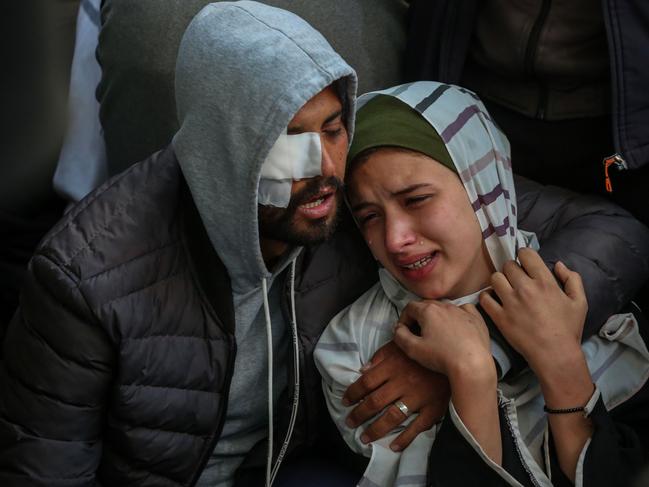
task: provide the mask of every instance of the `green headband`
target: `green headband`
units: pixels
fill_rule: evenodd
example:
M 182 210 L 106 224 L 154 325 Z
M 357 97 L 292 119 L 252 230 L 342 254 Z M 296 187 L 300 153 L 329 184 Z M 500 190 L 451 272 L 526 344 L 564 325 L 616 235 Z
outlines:
M 356 115 L 355 134 L 348 155 L 347 164 L 351 164 L 357 156 L 370 149 L 381 147 L 396 147 L 408 149 L 427 155 L 457 173 L 457 170 L 442 139 L 435 129 L 415 110 L 395 97 L 384 95 L 377 95 L 360 109 Z

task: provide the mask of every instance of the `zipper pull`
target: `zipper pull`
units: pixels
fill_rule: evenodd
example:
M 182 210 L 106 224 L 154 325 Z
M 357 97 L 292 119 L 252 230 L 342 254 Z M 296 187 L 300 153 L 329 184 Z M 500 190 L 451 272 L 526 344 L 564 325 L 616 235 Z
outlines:
M 605 185 L 607 193 L 612 193 L 613 191 L 611 180 L 609 173 L 609 168 L 612 164 L 619 171 L 628 169 L 628 165 L 624 159 L 620 154 L 617 153 L 613 155 L 604 159 L 603 161 L 605 174 Z

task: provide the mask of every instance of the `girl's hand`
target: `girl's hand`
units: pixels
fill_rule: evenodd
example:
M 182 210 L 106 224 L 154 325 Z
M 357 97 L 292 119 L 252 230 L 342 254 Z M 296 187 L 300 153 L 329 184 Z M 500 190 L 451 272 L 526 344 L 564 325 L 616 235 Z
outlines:
M 425 367 L 445 375 L 450 378 L 461 370 L 474 370 L 486 367 L 495 371 L 495 366 L 491 354 L 488 330 L 483 319 L 473 304 L 460 306 L 432 301 L 413 302 L 405 307 L 395 328 L 394 341 L 407 355 Z M 417 324 L 421 331 L 421 336 L 415 335 L 410 329 Z
M 458 306 L 432 301 L 409 303 L 404 310 L 396 327 L 394 341 L 410 357 L 425 367 L 444 374 L 449 378 L 452 402 L 462 422 L 489 457 L 497 464 L 501 464 L 502 456 L 500 430 L 498 417 L 497 378 L 495 363 L 491 355 L 488 330 L 481 315 L 473 305 Z M 421 336 L 414 335 L 409 328 L 416 324 L 420 326 Z
M 593 384 L 581 346 L 581 337 L 587 309 L 587 304 L 580 276 L 558 261 L 553 271 L 563 286 L 563 291 L 537 253 L 530 249 L 521 249 L 518 254 L 522 267 L 512 261 L 505 264 L 502 273 L 495 273 L 492 277 L 492 285 L 502 304 L 486 292 L 481 295 L 480 301 L 485 311 L 489 314 L 510 344 L 524 356 L 539 379 L 542 393 L 547 406 L 553 409 L 560 409 L 585 406 L 593 392 Z M 548 419 L 560 466 L 568 478 L 574 482 L 579 455 L 593 430 L 591 421 L 582 414 L 549 414 Z
M 587 310 L 587 303 L 580 275 L 571 271 L 562 262 L 557 262 L 553 271 L 563 286 L 562 290 L 538 254 L 533 249 L 525 248 L 519 250 L 520 267 L 514 260 L 504 264 L 503 271 L 492 274 L 491 283 L 502 304 L 498 303 L 489 293 L 481 293 L 480 303 L 510 344 L 524 356 L 530 366 L 538 374 L 549 366 L 580 353 L 581 338 Z

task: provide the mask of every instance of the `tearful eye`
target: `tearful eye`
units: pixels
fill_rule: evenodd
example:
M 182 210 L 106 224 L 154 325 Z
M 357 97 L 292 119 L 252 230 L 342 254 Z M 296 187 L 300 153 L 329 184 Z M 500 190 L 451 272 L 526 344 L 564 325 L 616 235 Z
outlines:
M 430 195 L 420 195 L 418 196 L 413 196 L 406 198 L 405 203 L 408 206 L 417 205 L 418 203 L 422 203 L 427 200 L 432 196 Z
M 369 223 L 377 217 L 378 216 L 374 213 L 368 213 L 370 214 L 361 215 L 356 217 L 357 221 L 358 221 L 360 226 L 363 227 Z

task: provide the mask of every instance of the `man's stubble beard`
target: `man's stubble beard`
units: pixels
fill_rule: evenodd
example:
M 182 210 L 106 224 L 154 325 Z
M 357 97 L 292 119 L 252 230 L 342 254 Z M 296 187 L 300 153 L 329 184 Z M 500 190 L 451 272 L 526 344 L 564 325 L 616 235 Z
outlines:
M 340 208 L 342 201 L 342 181 L 334 177 L 313 181 L 297 194 L 293 196 L 287 208 L 280 208 L 258 205 L 259 237 L 284 242 L 291 245 L 303 246 L 316 244 L 328 239 L 334 234 L 338 221 Z M 332 187 L 336 189 L 334 214 L 317 220 L 302 219 L 299 225 L 296 219 L 296 214 L 299 206 L 311 199 L 319 193 L 323 187 Z

